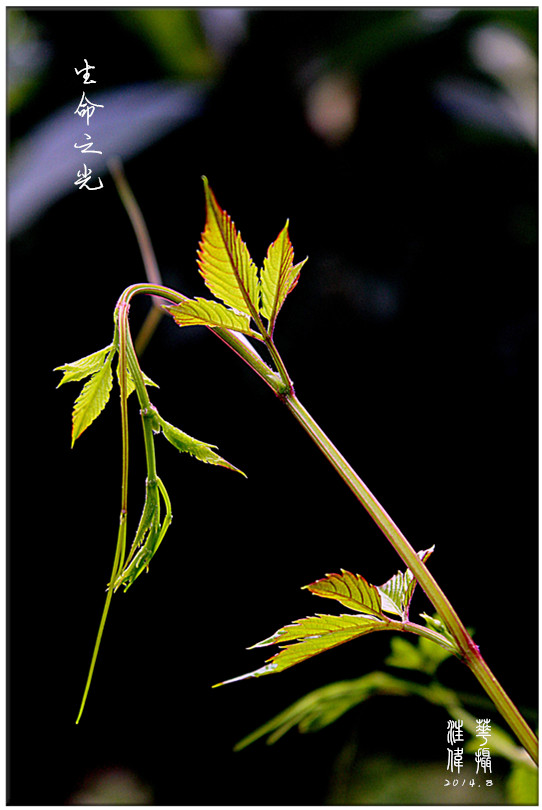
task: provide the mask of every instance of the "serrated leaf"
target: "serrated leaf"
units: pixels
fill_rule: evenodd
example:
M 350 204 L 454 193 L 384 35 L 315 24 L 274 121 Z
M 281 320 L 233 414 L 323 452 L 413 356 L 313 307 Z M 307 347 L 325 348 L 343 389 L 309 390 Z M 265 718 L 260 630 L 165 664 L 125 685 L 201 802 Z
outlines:
M 358 612 L 382 615 L 381 597 L 376 586 L 370 584 L 360 575 L 341 569 L 341 574 L 326 574 L 326 577 L 303 587 L 315 595 L 327 598 L 335 599 L 345 606 Z
M 258 643 L 251 649 L 276 644 L 280 644 L 281 650 L 268 660 L 264 666 L 254 671 L 223 682 L 217 686 L 254 677 L 277 673 L 319 654 L 370 632 L 387 629 L 387 623 L 375 617 L 363 615 L 344 615 L 336 616 L 319 614 L 298 620 L 280 629 L 270 637 Z M 287 645 L 283 647 L 280 643 L 286 641 L 297 641 L 297 643 Z
M 446 646 L 442 645 L 437 639 L 433 640 L 422 636 L 418 638 L 417 645 L 400 636 L 391 638 L 391 653 L 386 659 L 386 664 L 400 668 L 416 670 L 430 675 L 434 674 L 442 662 L 459 651 L 452 637 L 440 632 L 442 639 Z
M 405 591 L 404 590 L 404 577 L 403 572 L 399 571 L 387 582 L 383 585 L 378 587 L 382 601 L 382 609 L 387 612 L 397 615 L 401 617 L 403 614 L 403 608 Z
M 288 220 L 285 226 L 277 238 L 269 247 L 261 274 L 262 310 L 263 316 L 268 320 L 270 332 L 272 332 L 278 314 L 287 296 L 296 285 L 298 281 L 301 269 L 307 259 L 295 266 L 293 264 L 294 254 L 288 232 Z
M 206 204 L 206 223 L 199 246 L 198 263 L 202 277 L 211 292 L 228 306 L 250 317 L 259 312 L 260 290 L 257 270 L 246 247 L 228 214 L 220 208 L 205 177 L 204 181 Z
M 135 390 L 135 384 L 132 376 L 128 366 L 126 366 L 127 397 Z M 145 386 L 160 387 L 154 382 L 143 372 L 141 372 Z M 120 375 L 119 366 L 117 366 L 117 379 L 120 388 Z
M 165 307 L 171 314 L 178 325 L 182 327 L 187 326 L 201 325 L 213 327 L 222 327 L 232 329 L 258 339 L 262 341 L 262 336 L 250 328 L 250 320 L 248 316 L 242 313 L 234 311 L 215 301 L 211 301 L 200 298 L 192 300 L 188 299 L 177 305 Z
M 188 453 L 202 462 L 224 467 L 237 472 L 246 477 L 244 473 L 214 452 L 216 445 L 211 445 L 193 438 L 165 420 L 156 412 L 157 419 L 165 437 L 178 451 Z
M 382 585 L 377 587 L 382 599 L 382 609 L 386 612 L 394 614 L 404 618 L 408 617 L 408 612 L 413 594 L 416 584 L 416 580 L 409 568 L 404 573 L 400 571 Z M 429 549 L 417 552 L 417 555 L 424 563 L 434 550 L 434 545 Z
M 104 363 L 106 357 L 112 347 L 112 343 L 104 348 L 98 351 L 71 363 L 68 363 L 55 368 L 54 371 L 64 371 L 64 375 L 56 388 L 68 382 L 79 381 L 95 373 L 101 369 Z
M 113 381 L 111 366 L 113 354 L 111 352 L 101 369 L 93 375 L 85 384 L 78 398 L 76 399 L 72 416 L 72 448 L 75 441 L 83 432 L 101 413 L 109 399 Z

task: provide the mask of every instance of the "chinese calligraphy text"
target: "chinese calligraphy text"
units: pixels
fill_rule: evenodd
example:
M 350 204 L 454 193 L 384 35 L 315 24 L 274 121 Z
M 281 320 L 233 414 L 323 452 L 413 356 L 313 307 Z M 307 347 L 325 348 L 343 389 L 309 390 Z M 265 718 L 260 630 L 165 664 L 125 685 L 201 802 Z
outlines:
M 73 114 L 86 119 L 87 128 L 89 125 L 90 119 L 98 107 L 103 109 L 104 105 L 100 104 L 94 103 L 87 97 L 85 92 L 83 92 L 81 99 Z M 89 191 L 99 190 L 104 187 L 101 178 L 98 178 L 99 185 L 90 185 L 92 174 L 92 170 L 84 162 L 83 169 L 77 171 L 77 178 L 73 183 L 81 189 L 84 188 Z M 87 141 L 86 143 L 74 142 L 74 148 L 81 150 L 81 153 L 90 154 L 102 154 L 102 150 L 92 149 L 93 145 L 90 133 L 87 132 L 83 134 Z M 90 70 L 94 70 L 95 66 L 89 65 L 87 59 L 84 59 L 85 66 L 79 69 L 74 68 L 76 75 L 83 74 L 83 85 L 96 84 L 95 80 L 90 79 Z

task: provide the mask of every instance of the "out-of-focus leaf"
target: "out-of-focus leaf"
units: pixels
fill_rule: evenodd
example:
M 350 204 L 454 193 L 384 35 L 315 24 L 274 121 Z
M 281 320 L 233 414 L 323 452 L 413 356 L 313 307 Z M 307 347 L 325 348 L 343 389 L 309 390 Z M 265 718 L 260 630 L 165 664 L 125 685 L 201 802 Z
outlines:
M 448 649 L 433 641 L 421 636 L 418 642 L 418 646 L 423 658 L 423 670 L 429 674 L 434 674 L 440 664 L 454 654 L 452 650 Z
M 35 94 L 41 85 L 51 57 L 51 50 L 48 44 L 40 38 L 38 27 L 22 8 L 8 8 L 6 16 L 7 76 L 7 98 L 8 114 L 13 114 L 26 105 Z
M 93 182 L 106 171 L 106 161 L 115 155 L 126 161 L 177 127 L 198 115 L 207 96 L 207 86 L 199 83 L 177 84 L 166 82 L 153 82 L 119 87 L 103 92 L 88 91 L 87 97 L 92 103 L 104 105 L 94 111 L 88 130 L 85 119 L 74 114 L 81 98 L 74 98 L 73 103 L 63 107 L 41 123 L 16 145 L 8 165 L 7 210 L 7 230 L 10 237 L 17 235 L 33 222 L 52 204 L 71 192 L 87 193 L 86 189 L 75 186 L 78 171 L 82 170 L 85 163 L 93 172 Z M 84 134 L 88 131 L 92 136 L 93 148 L 103 154 L 84 154 L 72 145 L 85 143 Z
M 398 636 L 395 636 L 390 639 L 391 652 L 389 656 L 385 659 L 385 663 L 390 666 L 406 669 L 418 670 L 423 671 L 423 657 L 420 652 L 419 647 Z
M 508 802 L 512 805 L 538 805 L 538 772 L 534 769 L 525 764 L 519 763 L 514 763 L 510 774 L 506 784 L 506 795 Z
M 332 683 L 311 692 L 299 700 L 275 717 L 235 744 L 234 750 L 241 750 L 263 736 L 268 735 L 267 744 L 273 744 L 292 728 L 297 725 L 300 733 L 315 732 L 332 723 L 350 709 L 377 694 L 398 695 L 407 696 L 410 692 L 406 683 L 394 677 L 381 672 L 373 672 L 354 680 Z
M 191 8 L 138 7 L 117 11 L 118 20 L 136 33 L 150 45 L 157 55 L 164 68 L 173 75 L 183 79 L 204 79 L 210 77 L 216 72 L 217 63 L 212 50 L 207 44 L 200 22 L 197 9 Z
M 405 669 L 417 670 L 432 675 L 436 672 L 439 665 L 453 654 L 453 650 L 444 648 L 437 643 L 423 637 L 418 639 L 418 643 L 414 644 L 399 635 L 391 639 L 391 653 L 386 659 L 387 665 Z

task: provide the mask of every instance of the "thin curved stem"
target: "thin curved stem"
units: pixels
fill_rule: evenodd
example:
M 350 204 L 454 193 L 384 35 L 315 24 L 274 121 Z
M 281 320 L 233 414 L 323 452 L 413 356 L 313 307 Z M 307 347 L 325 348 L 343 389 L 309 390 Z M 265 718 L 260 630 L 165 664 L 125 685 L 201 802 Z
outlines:
M 122 550 L 126 545 L 126 513 L 121 518 L 117 543 L 110 581 L 95 643 L 84 691 L 76 721 L 76 725 L 80 722 L 85 706 L 93 676 L 99 650 L 110 606 L 113 593 L 113 585 L 121 568 L 120 562 Z
M 119 195 L 130 220 L 137 239 L 144 265 L 147 278 L 150 284 L 162 284 L 161 276 L 148 230 L 140 208 L 123 171 L 122 163 L 119 158 L 114 157 L 107 162 Z M 160 301 L 153 297 L 153 305 L 150 309 L 135 341 L 137 353 L 141 355 L 147 346 L 154 332 L 164 313 L 160 306 Z

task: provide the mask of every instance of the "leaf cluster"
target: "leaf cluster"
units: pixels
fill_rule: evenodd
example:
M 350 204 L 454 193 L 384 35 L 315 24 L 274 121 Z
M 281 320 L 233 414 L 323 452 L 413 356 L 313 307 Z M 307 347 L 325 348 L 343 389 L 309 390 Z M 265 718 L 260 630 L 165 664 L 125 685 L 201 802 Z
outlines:
M 148 570 L 149 564 L 160 546 L 172 521 L 171 503 L 164 484 L 157 474 L 154 443 L 156 435 L 161 433 L 180 453 L 187 453 L 202 462 L 241 472 L 215 452 L 216 446 L 196 439 L 162 418 L 148 396 L 147 387 L 157 386 L 140 368 L 133 346 L 128 325 L 129 295 L 122 294 L 115 311 L 115 328 L 113 340 L 108 346 L 83 358 L 55 368 L 64 374 L 59 384 L 87 380 L 74 404 L 72 418 L 72 445 L 103 411 L 109 399 L 113 385 L 113 362 L 118 355 L 117 376 L 120 392 L 122 423 L 122 500 L 118 535 L 112 572 L 77 723 L 80 718 L 85 705 L 113 593 L 122 587 L 127 590 L 144 571 Z M 132 391 L 136 391 L 140 406 L 145 446 L 147 472 L 145 500 L 139 524 L 129 552 L 126 557 L 128 462 L 128 419 L 127 402 Z
M 414 643 L 401 636 L 391 638 L 392 654 L 385 660 L 388 666 L 403 669 L 415 670 L 430 677 L 426 683 L 411 680 L 386 672 L 374 671 L 355 679 L 331 683 L 310 692 L 236 743 L 233 750 L 240 751 L 265 736 L 267 745 L 273 744 L 296 726 L 300 734 L 318 732 L 333 723 L 349 711 L 369 700 L 380 696 L 415 697 L 442 708 L 455 720 L 462 720 L 465 731 L 471 735 L 464 747 L 466 752 L 473 753 L 480 747 L 477 732 L 477 716 L 490 710 L 492 703 L 478 696 L 461 694 L 441 684 L 435 677 L 437 667 L 454 653 L 451 649 L 446 649 L 423 636 Z M 507 786 L 507 792 L 513 804 L 531 804 L 536 797 L 537 783 L 537 770 L 523 748 L 517 745 L 508 733 L 492 722 L 491 731 L 491 753 L 513 763 Z M 428 626 L 441 625 L 440 619 L 423 615 Z M 470 705 L 477 712 L 476 716 L 465 707 Z
M 294 254 L 288 232 L 288 221 L 273 243 L 269 246 L 262 268 L 258 270 L 231 218 L 218 204 L 206 178 L 203 178 L 206 204 L 206 223 L 199 246 L 198 263 L 200 273 L 208 289 L 219 301 L 211 301 L 201 298 L 187 299 L 176 305 L 165 307 L 179 326 L 201 325 L 231 329 L 256 339 L 266 341 L 272 337 L 277 317 L 287 296 L 297 284 L 301 270 L 307 259 L 294 265 Z M 267 321 L 267 327 L 263 322 L 262 317 Z
M 112 363 L 118 348 L 118 339 L 105 348 L 79 360 L 65 364 L 54 369 L 65 372 L 57 388 L 66 383 L 80 380 L 89 377 L 75 402 L 72 415 L 72 446 L 82 434 L 98 417 L 108 403 L 113 385 Z M 214 452 L 216 446 L 193 438 L 162 418 L 152 405 L 155 433 L 162 432 L 169 443 L 182 453 L 186 453 L 203 462 L 224 467 L 245 474 Z M 126 368 L 127 375 L 126 398 L 134 391 L 136 386 L 129 368 Z M 141 378 L 144 385 L 158 387 L 148 376 L 141 371 Z
M 411 571 L 399 572 L 381 586 L 372 585 L 360 575 L 342 569 L 340 573 L 330 574 L 304 587 L 314 595 L 335 600 L 345 607 L 357 612 L 353 614 L 329 615 L 319 614 L 297 620 L 279 629 L 271 636 L 255 644 L 250 649 L 279 645 L 279 651 L 266 661 L 265 665 L 253 671 L 220 683 L 216 686 L 280 672 L 325 651 L 372 632 L 395 630 L 414 632 L 430 638 L 431 645 L 436 643 L 444 647 L 446 655 L 459 652 L 451 637 L 432 629 L 423 628 L 408 621 L 409 609 L 416 583 Z M 424 563 L 434 550 L 434 546 L 417 554 Z M 401 616 L 403 621 L 391 619 L 389 613 Z

